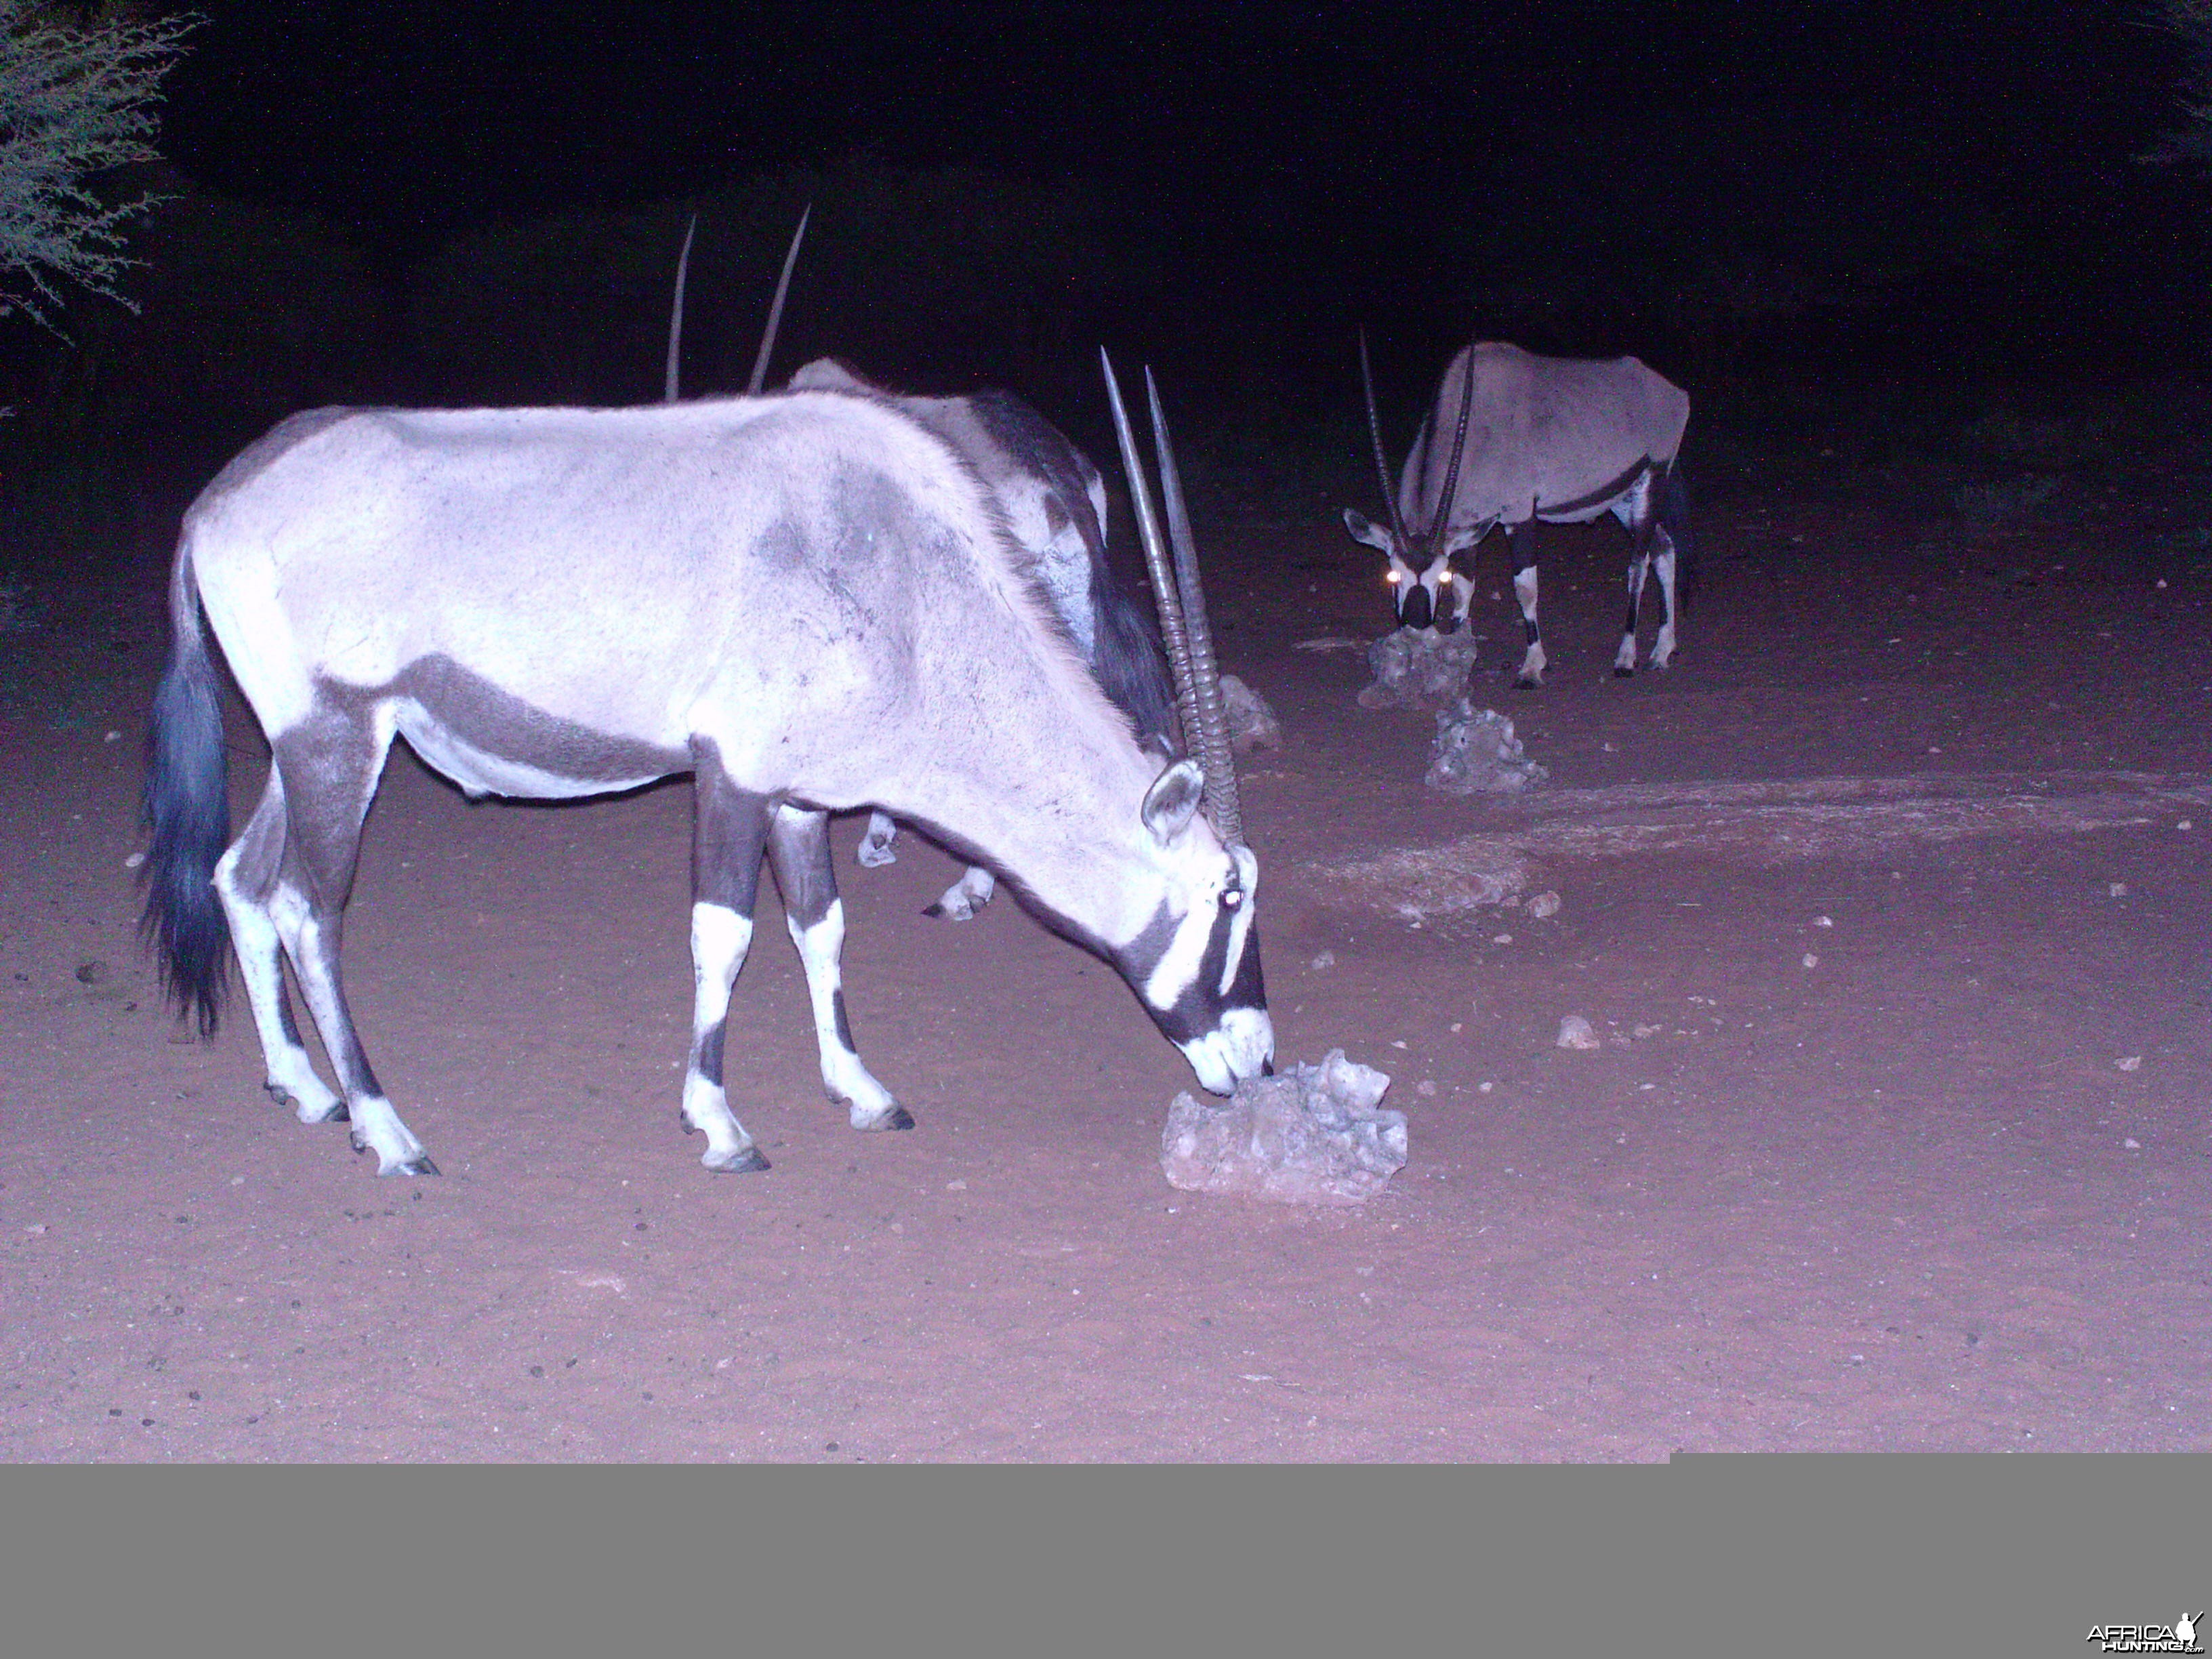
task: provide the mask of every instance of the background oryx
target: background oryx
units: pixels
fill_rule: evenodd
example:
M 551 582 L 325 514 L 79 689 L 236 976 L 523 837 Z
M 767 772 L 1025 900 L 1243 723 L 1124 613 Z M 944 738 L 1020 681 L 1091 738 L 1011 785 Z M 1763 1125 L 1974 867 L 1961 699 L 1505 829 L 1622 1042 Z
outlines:
M 429 1155 L 386 1099 L 355 1032 L 340 984 L 339 937 L 362 821 L 394 735 L 466 792 L 542 799 L 599 795 L 687 770 L 695 775 L 693 1030 L 680 1110 L 717 1170 L 765 1167 L 725 1097 L 727 999 L 750 941 L 760 862 L 771 860 L 807 975 L 825 1085 L 858 1129 L 906 1128 L 912 1121 L 855 1053 L 838 975 L 843 925 L 823 814 L 878 804 L 997 864 L 1044 915 L 1116 966 L 1212 1091 L 1265 1071 L 1273 1049 L 1253 922 L 1257 863 L 1236 827 L 1226 735 L 1199 734 L 1212 774 L 1188 759 L 1162 768 L 1091 678 L 970 465 L 921 422 L 880 399 L 805 392 L 622 410 L 323 410 L 292 417 L 229 464 L 187 512 L 171 583 L 172 655 L 155 702 L 144 805 L 151 831 L 147 915 L 172 993 L 211 1035 L 222 999 L 227 944 L 234 943 L 267 1063 L 267 1086 L 308 1122 L 344 1120 L 384 1173 L 435 1173 Z M 219 686 L 202 617 L 270 741 L 272 763 L 259 806 L 230 846 Z M 281 963 L 289 957 L 337 1077 L 335 1091 L 316 1075 L 291 1014 Z M 1185 706 L 1206 708 L 1205 686 L 1184 686 Z
M 1637 359 L 1585 360 L 1539 356 L 1507 343 L 1475 343 L 1455 356 L 1404 464 L 1397 492 L 1391 492 L 1364 337 L 1361 361 L 1379 482 L 1393 517 L 1387 529 L 1347 508 L 1343 519 L 1351 535 L 1389 557 L 1395 607 L 1401 625 L 1450 631 L 1465 620 L 1473 583 L 1453 562 L 1499 524 L 1505 527 L 1528 646 L 1516 684 L 1525 690 L 1540 684 L 1547 662 L 1539 623 L 1535 523 L 1583 523 L 1610 511 L 1632 532 L 1627 618 L 1613 669 L 1624 678 L 1635 672 L 1638 611 L 1647 569 L 1657 572 L 1666 611 L 1650 657 L 1654 666 L 1667 667 L 1676 647 L 1678 597 L 1686 599 L 1691 578 L 1686 491 L 1676 461 L 1690 412 L 1687 395 Z
M 1013 538 L 1103 691 L 1129 718 L 1137 733 L 1166 756 L 1185 752 L 1175 716 L 1176 695 L 1158 633 L 1134 598 L 1114 579 L 1105 555 L 1106 494 L 1103 477 L 1087 457 L 1034 409 L 1009 392 L 991 388 L 964 398 L 908 397 L 890 392 L 826 357 L 802 367 L 787 382 L 791 390 L 836 390 L 884 397 L 936 432 L 973 464 L 1006 514 Z M 994 878 L 986 867 L 971 864 L 927 912 L 965 921 L 994 896 Z M 858 850 L 860 862 L 873 867 L 894 861 L 895 821 L 880 811 L 873 815 Z

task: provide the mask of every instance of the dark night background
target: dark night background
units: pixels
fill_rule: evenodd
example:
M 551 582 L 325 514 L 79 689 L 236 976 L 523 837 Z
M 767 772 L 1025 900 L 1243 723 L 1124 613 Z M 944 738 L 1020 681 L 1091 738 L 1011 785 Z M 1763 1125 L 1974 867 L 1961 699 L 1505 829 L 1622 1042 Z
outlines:
M 1155 362 L 1194 443 L 1218 453 L 1328 454 L 1363 465 L 1353 330 L 1373 331 L 1388 423 L 1401 442 L 1449 350 L 1472 335 L 1583 356 L 1634 351 L 1693 393 L 1693 447 L 1880 460 L 2002 409 L 2041 416 L 2177 409 L 2204 368 L 2207 181 L 2197 168 L 2144 161 L 2182 121 L 2183 49 L 2142 0 L 2015 0 L 1998 4 L 1578 5 L 680 3 L 599 15 L 492 0 L 210 3 L 162 112 L 167 204 L 139 237 L 138 317 L 89 299 L 66 317 L 66 346 L 15 319 L 4 342 L 8 500 L 20 520 L 29 493 L 185 488 L 283 413 L 320 402 L 642 401 L 658 396 L 669 282 L 685 215 L 702 212 L 685 356 L 687 392 L 742 386 L 784 240 L 802 204 L 817 204 L 776 372 L 827 350 L 915 390 L 1006 383 L 1097 442 L 1096 344 Z

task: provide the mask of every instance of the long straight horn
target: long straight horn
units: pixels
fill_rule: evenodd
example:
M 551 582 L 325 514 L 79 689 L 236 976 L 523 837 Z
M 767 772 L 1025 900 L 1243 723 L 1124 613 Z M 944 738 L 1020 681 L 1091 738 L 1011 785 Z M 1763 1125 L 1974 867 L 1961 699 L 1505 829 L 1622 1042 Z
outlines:
M 1364 325 L 1359 331 L 1360 360 L 1373 452 L 1382 494 L 1401 552 L 1409 551 L 1409 544 L 1395 490 L 1392 488 L 1381 433 L 1367 340 Z
M 1127 416 L 1109 357 L 1102 346 L 1101 357 L 1117 440 L 1128 483 L 1133 515 L 1176 684 L 1178 708 L 1187 749 L 1196 749 L 1200 740 L 1200 726 L 1185 621 L 1176 585 L 1153 512 L 1146 477 L 1138 459 Z
M 698 216 L 696 211 L 690 216 L 680 252 L 675 283 L 665 368 L 664 401 L 671 403 L 678 400 L 682 330 L 688 270 L 688 262 Z
M 1475 367 L 1474 350 L 1470 346 L 1466 354 L 1466 367 L 1462 379 L 1461 407 L 1458 415 L 1449 467 L 1439 502 L 1425 534 L 1432 539 L 1442 536 L 1447 529 L 1461 469 L 1472 403 Z
M 811 202 L 803 212 L 793 235 L 784 262 L 763 338 L 747 389 L 749 395 L 758 395 L 763 388 L 767 370 L 775 343 L 791 277 L 811 216 Z
M 1223 841 L 1231 845 L 1242 844 L 1241 812 L 1232 751 L 1194 539 L 1169 430 L 1151 369 L 1146 367 L 1146 386 L 1169 535 L 1172 545 L 1198 719 L 1197 743 L 1204 761 L 1207 811 Z

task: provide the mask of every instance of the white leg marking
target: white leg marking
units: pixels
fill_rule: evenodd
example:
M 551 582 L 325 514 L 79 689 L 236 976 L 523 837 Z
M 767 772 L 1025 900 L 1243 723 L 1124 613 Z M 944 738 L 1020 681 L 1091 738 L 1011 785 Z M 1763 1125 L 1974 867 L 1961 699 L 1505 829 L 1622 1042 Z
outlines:
M 754 921 L 726 906 L 701 902 L 692 907 L 691 940 L 695 975 L 695 1001 L 690 1063 L 684 1081 L 681 1109 L 685 1123 L 706 1134 L 709 1145 L 701 1161 L 712 1170 L 749 1167 L 754 1154 L 753 1142 L 728 1107 L 724 1084 L 729 1063 L 726 1018 L 732 988 L 747 955 L 754 930 Z M 711 1032 L 721 1032 L 721 1051 L 714 1080 L 702 1075 L 702 1049 Z
M 883 1127 L 904 1115 L 893 1097 L 872 1076 L 848 1043 L 839 1019 L 840 959 L 845 929 L 842 900 L 835 900 L 812 927 L 804 927 L 787 916 L 788 929 L 801 957 L 813 1010 L 823 1079 L 830 1098 L 848 1103 L 848 1120 L 854 1128 L 865 1130 Z
M 304 898 L 280 882 L 270 906 L 327 1053 L 343 1079 L 346 1066 L 338 1057 L 339 1045 L 349 1032 L 326 942 Z M 387 1098 L 364 1091 L 346 1095 L 354 1146 L 377 1153 L 380 1175 L 410 1173 L 427 1159 L 427 1149 L 403 1121 Z
M 1537 626 L 1539 584 L 1536 568 L 1532 566 L 1516 573 L 1514 578 L 1514 586 L 1524 621 L 1533 628 Z M 1525 688 L 1540 685 L 1548 659 L 1540 640 L 1528 644 L 1516 684 Z
M 264 1054 L 265 1088 L 293 1106 L 301 1122 L 313 1124 L 330 1121 L 343 1105 L 341 1097 L 319 1078 L 303 1044 L 285 1031 L 283 1015 L 284 992 L 280 953 L 283 947 L 277 926 L 265 906 L 239 890 L 235 874 L 239 848 L 234 847 L 217 865 L 213 881 L 228 917 L 252 1013 Z
M 1668 667 L 1677 644 L 1675 626 L 1677 581 L 1677 562 L 1675 550 L 1670 538 L 1663 530 L 1658 532 L 1659 548 L 1653 559 L 1664 600 L 1665 619 L 1656 635 L 1650 659 L 1653 666 L 1663 669 Z
M 896 833 L 896 823 L 885 814 L 878 811 L 872 813 L 868 827 L 859 846 L 857 856 L 860 864 L 866 867 L 880 867 L 896 861 L 892 845 Z
M 1636 618 L 1638 613 L 1649 557 L 1648 551 L 1643 556 L 1632 555 L 1628 568 L 1626 581 L 1629 601 L 1628 620 L 1614 664 L 1615 674 L 1622 676 L 1632 675 L 1637 661 Z
M 990 872 L 980 866 L 969 866 L 925 913 L 957 921 L 969 921 L 990 901 L 995 891 L 995 879 Z

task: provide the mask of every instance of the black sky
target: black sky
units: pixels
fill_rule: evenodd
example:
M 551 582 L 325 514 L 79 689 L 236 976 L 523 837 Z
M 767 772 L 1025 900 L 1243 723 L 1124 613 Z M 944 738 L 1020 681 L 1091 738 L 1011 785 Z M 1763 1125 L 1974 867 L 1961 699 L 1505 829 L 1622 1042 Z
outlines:
M 1562 125 L 1597 136 L 1605 165 L 1662 167 L 1703 124 L 1753 112 L 1844 120 L 1984 145 L 1989 164 L 2072 199 L 2128 161 L 2173 113 L 2177 53 L 2139 0 L 2005 0 L 2005 3 L 1559 4 L 1540 6 L 1177 3 L 684 3 L 589 10 L 502 0 L 314 0 L 311 4 L 210 0 L 193 58 L 173 83 L 167 144 L 186 170 L 216 189 L 313 208 L 368 238 L 416 242 L 495 214 L 528 214 L 695 191 L 786 165 L 828 163 L 857 150 L 925 168 L 963 165 L 1169 198 L 1194 209 L 1249 192 L 1278 196 L 1310 213 L 1378 226 L 1465 207 L 1470 162 Z
M 2203 179 L 2139 159 L 2179 122 L 2183 54 L 2148 0 L 1794 0 L 1790 3 L 1370 4 L 941 0 L 922 7 L 818 0 L 577 9 L 506 0 L 204 0 L 193 55 L 171 83 L 163 149 L 198 187 L 315 216 L 394 272 L 489 221 L 589 214 L 694 197 L 794 168 L 980 169 L 1093 201 L 1166 276 L 1146 340 L 1227 379 L 1341 401 L 1345 343 L 1355 322 L 1377 324 L 1386 375 L 1411 379 L 1465 331 L 1504 331 L 1542 350 L 1656 352 L 1717 380 L 1728 354 L 1700 334 L 1695 276 L 1726 287 L 1730 260 L 1756 284 L 1861 307 L 1832 359 L 1948 373 L 1955 359 L 2059 379 L 2108 366 L 2131 374 L 2203 349 L 2198 309 L 2211 214 Z M 901 369 L 1013 373 L 994 362 L 932 365 L 915 356 Z

